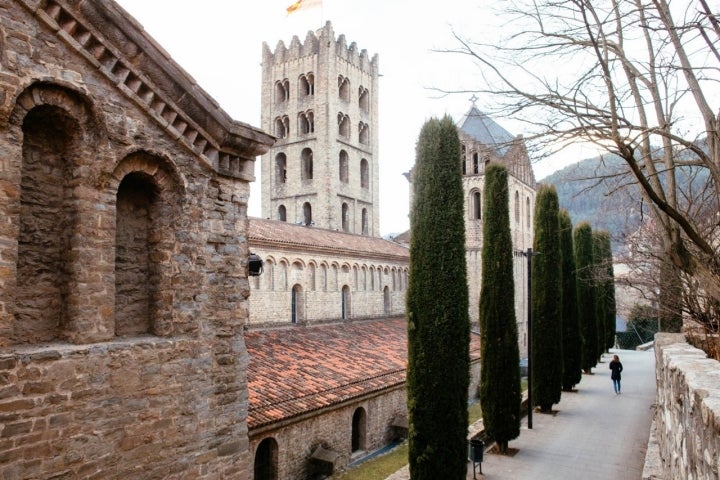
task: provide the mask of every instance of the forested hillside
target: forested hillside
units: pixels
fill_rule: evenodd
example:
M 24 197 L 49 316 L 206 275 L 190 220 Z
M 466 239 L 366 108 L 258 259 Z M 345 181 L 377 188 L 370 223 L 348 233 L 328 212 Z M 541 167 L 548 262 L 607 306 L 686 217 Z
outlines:
M 588 221 L 594 230 L 606 230 L 610 232 L 614 249 L 621 243 L 624 236 L 636 229 L 640 221 L 641 202 L 637 187 L 628 176 L 625 164 L 620 158 L 608 155 L 584 160 L 556 172 L 539 181 L 554 184 L 557 190 L 561 208 L 568 209 L 574 226 L 583 221 Z

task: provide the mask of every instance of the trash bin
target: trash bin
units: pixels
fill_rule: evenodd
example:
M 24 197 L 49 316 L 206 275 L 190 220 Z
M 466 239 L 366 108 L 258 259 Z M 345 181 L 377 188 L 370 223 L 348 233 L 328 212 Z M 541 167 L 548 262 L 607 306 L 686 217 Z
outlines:
M 470 441 L 470 459 L 475 463 L 480 463 L 483 461 L 484 447 L 484 443 L 482 439 L 476 438 L 472 438 Z

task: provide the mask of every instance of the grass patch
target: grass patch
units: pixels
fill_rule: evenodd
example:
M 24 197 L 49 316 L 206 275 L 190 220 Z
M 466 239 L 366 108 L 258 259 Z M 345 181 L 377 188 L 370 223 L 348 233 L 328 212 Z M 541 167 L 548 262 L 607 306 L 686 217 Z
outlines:
M 468 411 L 469 424 L 471 424 L 482 418 L 482 414 L 481 403 L 478 401 L 469 406 Z
M 386 454 L 377 457 L 347 471 L 332 476 L 333 480 L 337 479 L 348 480 L 383 480 L 403 467 L 408 464 L 408 447 L 407 440 L 400 445 Z

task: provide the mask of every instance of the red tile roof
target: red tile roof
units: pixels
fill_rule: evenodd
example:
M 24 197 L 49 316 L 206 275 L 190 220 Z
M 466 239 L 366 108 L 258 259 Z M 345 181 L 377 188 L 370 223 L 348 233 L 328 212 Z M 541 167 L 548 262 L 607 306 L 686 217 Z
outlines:
M 386 320 L 360 321 L 310 326 L 296 326 L 279 329 L 253 330 L 246 332 L 245 339 L 249 355 L 248 381 L 249 397 L 248 428 L 253 429 L 330 406 L 370 393 L 404 384 L 406 376 L 407 352 L 407 334 L 405 317 Z M 471 335 L 471 360 L 479 360 L 479 339 L 477 335 Z
M 257 245 L 272 245 L 276 247 L 293 248 L 301 248 L 306 251 L 325 251 L 331 253 L 335 256 L 346 255 L 358 255 L 374 257 L 396 257 L 400 261 L 409 262 L 409 249 L 403 245 L 377 237 L 353 234 L 309 226 L 297 225 L 280 221 L 255 218 L 249 218 L 248 237 L 250 246 Z

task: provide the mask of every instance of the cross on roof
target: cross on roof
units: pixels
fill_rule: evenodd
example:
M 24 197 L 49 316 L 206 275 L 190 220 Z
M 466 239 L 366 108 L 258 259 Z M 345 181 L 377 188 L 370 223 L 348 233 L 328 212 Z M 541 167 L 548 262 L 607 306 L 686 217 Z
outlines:
M 472 102 L 473 106 L 475 106 L 476 102 L 478 99 L 478 98 L 474 93 L 470 98 L 469 100 Z

